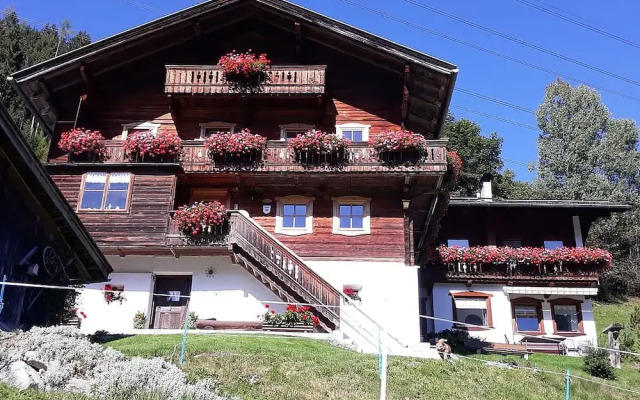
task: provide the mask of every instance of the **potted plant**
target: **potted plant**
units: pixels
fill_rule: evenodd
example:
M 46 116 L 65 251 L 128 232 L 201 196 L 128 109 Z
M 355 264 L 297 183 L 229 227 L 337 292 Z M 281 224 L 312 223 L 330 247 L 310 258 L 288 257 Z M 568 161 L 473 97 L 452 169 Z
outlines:
M 123 143 L 124 151 L 128 154 L 131 161 L 136 162 L 175 162 L 181 151 L 181 147 L 182 141 L 176 133 L 172 133 L 165 131 L 160 132 L 157 136 L 149 131 L 135 131 L 127 136 Z
M 385 131 L 375 136 L 370 144 L 377 152 L 379 160 L 385 163 L 417 163 L 422 157 L 423 153 L 426 149 L 426 139 L 422 136 L 411 131 L 401 130 L 395 131 Z
M 256 89 L 260 85 L 269 81 L 269 70 L 271 61 L 268 59 L 266 54 L 261 54 L 257 56 L 250 49 L 244 53 L 238 53 L 234 50 L 219 59 L 218 64 L 221 67 L 224 79 L 229 83 L 232 88 L 239 91 Z
M 58 143 L 58 148 L 68 154 L 69 162 L 94 162 L 103 161 L 106 157 L 104 141 L 104 137 L 97 131 L 88 130 L 83 128 L 77 128 L 63 132 Z
M 297 307 L 296 305 L 291 304 L 286 307 L 286 311 L 283 313 L 277 313 L 273 310 L 269 310 L 269 303 L 265 305 L 266 310 L 262 316 L 263 324 L 263 329 L 268 330 L 304 331 L 313 331 L 313 327 L 319 323 L 319 319 L 310 312 L 310 307 L 306 306 Z
M 288 146 L 294 153 L 295 162 L 308 165 L 321 164 L 342 164 L 348 162 L 348 150 L 350 141 L 333 133 L 328 133 L 318 130 L 309 130 L 303 134 L 299 134 L 288 142 Z
M 217 165 L 252 165 L 261 161 L 266 142 L 266 138 L 256 134 L 252 134 L 249 129 L 245 129 L 238 133 L 231 134 L 227 132 L 218 132 L 207 137 L 204 144 L 208 149 L 208 154 L 213 163 Z
M 224 236 L 228 220 L 226 207 L 216 200 L 212 202 L 206 202 L 194 203 L 193 205 L 180 207 L 173 215 L 173 220 L 177 225 L 177 229 L 191 242 L 195 241 L 199 242 L 203 241 L 214 243 Z
M 103 295 L 105 300 L 108 305 L 112 303 L 117 302 L 121 304 L 125 301 L 125 297 L 122 293 L 122 290 L 115 288 L 109 284 L 104 285 Z
M 144 312 L 140 311 L 135 314 L 134 317 L 133 323 L 134 329 L 144 329 L 146 326 L 146 319 L 147 321 L 146 315 Z

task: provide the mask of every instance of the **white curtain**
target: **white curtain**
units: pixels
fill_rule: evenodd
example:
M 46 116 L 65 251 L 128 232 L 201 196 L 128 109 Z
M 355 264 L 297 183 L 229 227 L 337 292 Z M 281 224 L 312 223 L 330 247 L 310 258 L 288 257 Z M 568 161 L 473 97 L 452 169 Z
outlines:
M 96 172 L 88 172 L 86 176 L 86 182 L 89 183 L 106 183 L 106 178 L 107 174 L 106 173 Z
M 110 183 L 129 183 L 130 181 L 130 173 L 111 173 L 110 176 Z
M 486 299 L 482 298 L 455 298 L 455 305 L 457 309 L 486 309 Z

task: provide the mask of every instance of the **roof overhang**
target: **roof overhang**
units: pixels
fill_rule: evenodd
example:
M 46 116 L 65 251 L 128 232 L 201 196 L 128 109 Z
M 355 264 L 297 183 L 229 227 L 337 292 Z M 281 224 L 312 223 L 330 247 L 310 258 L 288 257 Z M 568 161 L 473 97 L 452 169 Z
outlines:
M 56 110 L 50 99 L 49 92 L 58 88 L 51 80 L 66 73 L 72 74 L 75 80 L 87 79 L 83 72 L 87 70 L 96 75 L 106 68 L 116 68 L 118 64 L 92 69 L 93 64 L 105 57 L 138 47 L 137 57 L 151 54 L 194 38 L 194 30 L 201 34 L 200 22 L 217 15 L 234 12 L 235 18 L 252 18 L 261 11 L 269 13 L 275 17 L 265 19 L 266 23 L 277 24 L 275 16 L 299 23 L 308 32 L 321 32 L 333 40 L 323 40 L 322 44 L 352 54 L 366 50 L 365 62 L 389 65 L 392 71 L 404 77 L 406 98 L 402 105 L 404 118 L 407 128 L 426 133 L 432 138 L 438 138 L 448 109 L 458 71 L 455 65 L 409 48 L 283 0 L 211 0 L 174 13 L 106 38 L 17 72 L 10 77 L 14 86 L 51 134 L 57 120 Z M 65 77 L 61 81 L 68 85 L 70 80 Z M 229 23 L 239 21 L 229 18 Z M 153 38 L 160 42 L 151 44 Z M 288 29 L 294 30 L 293 22 Z M 214 24 L 216 29 L 220 29 L 219 24 Z M 133 62 L 133 58 L 122 62 Z M 187 28 L 191 33 L 185 35 Z
M 504 293 L 508 295 L 512 294 L 533 295 L 551 295 L 574 296 L 596 296 L 598 293 L 598 287 L 538 287 L 516 286 L 504 286 L 503 289 Z
M 50 221 L 50 225 L 60 233 L 56 236 L 61 238 L 70 254 L 74 254 L 77 268 L 80 274 L 77 280 L 79 282 L 91 282 L 104 281 L 113 270 L 106 259 L 41 164 L 29 147 L 25 139 L 13 122 L 4 107 L 0 105 L 0 148 L 7 158 L 9 171 L 13 170 L 22 182 L 18 182 L 30 193 L 41 208 L 39 212 Z
M 619 212 L 628 211 L 633 208 L 630 204 L 618 202 L 600 201 L 559 200 L 540 200 L 528 199 L 518 200 L 469 198 L 452 197 L 449 205 L 452 207 L 467 207 L 490 208 L 535 208 L 558 209 L 570 209 L 593 210 L 612 212 Z

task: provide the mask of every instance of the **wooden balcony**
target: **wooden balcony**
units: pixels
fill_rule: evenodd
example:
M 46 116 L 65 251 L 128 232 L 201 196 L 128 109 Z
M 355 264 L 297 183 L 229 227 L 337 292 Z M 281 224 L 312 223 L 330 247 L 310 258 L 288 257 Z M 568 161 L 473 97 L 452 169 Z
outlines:
M 174 211 L 169 212 L 166 239 L 166 245 L 174 247 L 208 246 L 227 246 L 229 237 L 229 224 L 214 228 L 207 234 L 194 237 L 190 237 L 180 232 L 178 225 L 173 219 Z
M 258 89 L 249 93 L 252 95 L 292 96 L 297 95 L 322 95 L 325 91 L 325 77 L 326 65 L 300 65 L 296 66 L 272 66 L 269 75 L 269 81 L 259 85 Z M 242 93 L 235 90 L 224 80 L 220 66 L 166 65 L 165 93 L 175 95 L 226 95 Z
M 202 141 L 196 140 L 183 141 L 182 153 L 178 161 L 185 172 L 214 173 L 222 174 L 227 173 L 263 173 L 276 172 L 309 173 L 410 173 L 428 172 L 435 173 L 444 173 L 447 167 L 445 141 L 433 140 L 430 144 L 423 158 L 404 163 L 400 162 L 391 163 L 380 160 L 376 151 L 369 147 L 367 143 L 353 143 L 344 159 L 336 160 L 329 159 L 318 164 L 311 162 L 307 163 L 296 161 L 294 152 L 288 148 L 287 143 L 283 141 L 268 141 L 266 148 L 262 155 L 252 163 L 240 166 L 231 164 L 214 164 L 209 157 L 207 149 Z M 129 163 L 129 159 L 123 149 L 122 141 L 105 141 L 107 157 L 106 164 L 115 163 Z M 51 164 L 67 163 L 66 157 L 50 160 Z

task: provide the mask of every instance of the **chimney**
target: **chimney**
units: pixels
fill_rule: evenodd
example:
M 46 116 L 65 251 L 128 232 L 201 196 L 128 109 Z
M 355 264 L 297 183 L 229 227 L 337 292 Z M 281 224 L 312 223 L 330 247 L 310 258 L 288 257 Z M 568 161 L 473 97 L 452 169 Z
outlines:
M 479 198 L 485 200 L 492 200 L 492 184 L 493 176 L 489 173 L 484 173 L 480 180 L 480 189 Z

